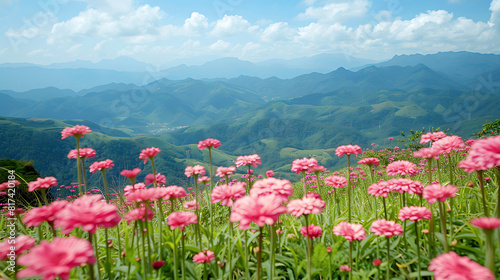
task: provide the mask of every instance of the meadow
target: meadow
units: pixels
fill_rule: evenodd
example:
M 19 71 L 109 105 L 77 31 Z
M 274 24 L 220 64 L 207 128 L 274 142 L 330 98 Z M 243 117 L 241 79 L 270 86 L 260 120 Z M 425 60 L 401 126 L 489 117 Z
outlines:
M 112 159 L 93 163 L 96 151 L 85 145 L 85 135 L 92 132 L 89 127 L 77 125 L 63 129 L 61 138 L 74 142 L 76 149 L 67 152 L 77 163 L 78 182 L 66 186 L 53 177 L 39 178 L 35 181 L 26 182 L 14 172 L 9 173 L 9 181 L 0 185 L 1 194 L 18 203 L 5 206 L 1 220 L 0 277 L 8 279 L 244 279 L 494 279 L 499 275 L 500 249 L 500 191 L 500 136 L 489 136 L 482 139 L 468 140 L 441 132 L 424 133 L 418 141 L 427 147 L 416 150 L 396 147 L 397 143 L 381 150 L 362 149 L 354 143 L 335 147 L 335 154 L 345 160 L 345 168 L 334 171 L 321 166 L 313 157 L 294 159 L 290 172 L 297 174 L 293 182 L 275 177 L 272 169 L 260 175 L 253 171 L 257 166 L 266 165 L 257 154 L 235 157 L 235 165 L 222 167 L 212 165 L 212 151 L 225 144 L 215 139 L 200 140 L 197 148 L 210 155 L 207 164 L 183 167 L 192 184 L 185 186 L 165 186 L 167 170 L 155 170 L 154 159 L 162 150 L 148 146 L 137 156 L 152 167 L 153 173 L 146 176 L 145 182 L 136 182 L 135 178 L 145 166 L 120 172 L 131 181 L 127 186 L 108 185 L 105 171 L 115 167 Z M 16 188 L 27 187 L 29 192 L 38 191 L 38 207 L 23 209 Z M 96 186 L 87 184 L 88 173 L 102 173 L 102 185 Z M 49 188 L 56 192 L 54 201 L 49 201 L 46 195 Z

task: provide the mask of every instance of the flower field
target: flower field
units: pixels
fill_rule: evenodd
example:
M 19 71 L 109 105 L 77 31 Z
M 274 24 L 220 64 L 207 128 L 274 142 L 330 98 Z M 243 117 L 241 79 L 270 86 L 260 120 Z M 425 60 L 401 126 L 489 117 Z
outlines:
M 313 157 L 293 160 L 290 172 L 297 174 L 295 182 L 274 177 L 273 170 L 258 175 L 253 169 L 265 164 L 257 154 L 235 157 L 235 166 L 213 166 L 211 153 L 222 144 L 216 139 L 204 139 L 197 146 L 210 156 L 206 165 L 185 166 L 185 175 L 193 181 L 189 186 L 166 186 L 165 170 L 155 170 L 155 157 L 162 152 L 156 147 L 145 148 L 138 156 L 144 165 L 151 165 L 153 173 L 146 176 L 144 182 L 135 182 L 142 167 L 121 171 L 121 175 L 129 179 L 131 184 L 122 186 L 108 185 L 105 171 L 115 167 L 112 159 L 90 163 L 97 151 L 85 146 L 85 135 L 92 132 L 88 126 L 76 125 L 62 130 L 62 138 L 75 142 L 75 149 L 68 152 L 68 157 L 77 161 L 78 182 L 65 188 L 54 176 L 27 182 L 29 192 L 40 191 L 39 207 L 24 209 L 12 204 L 4 207 L 0 248 L 0 278 L 9 279 L 286 279 L 496 279 L 500 271 L 500 136 L 466 141 L 460 137 L 438 132 L 424 134 L 419 141 L 428 147 L 417 150 L 389 147 L 379 151 L 365 150 L 355 144 L 336 147 L 335 154 L 346 161 L 345 168 L 335 171 L 322 166 Z M 0 184 L 1 194 L 14 200 L 22 178 L 12 172 L 8 181 Z M 70 188 L 71 196 L 49 201 L 47 191 L 54 188 L 56 192 Z M 102 186 L 88 186 L 86 177 L 88 172 L 102 174 Z

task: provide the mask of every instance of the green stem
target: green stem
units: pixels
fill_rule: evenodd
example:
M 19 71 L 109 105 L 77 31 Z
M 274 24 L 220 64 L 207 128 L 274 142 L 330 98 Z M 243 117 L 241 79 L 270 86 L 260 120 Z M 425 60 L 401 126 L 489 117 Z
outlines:
M 417 247 L 417 258 L 418 276 L 418 280 L 421 280 L 421 272 L 420 255 L 420 244 L 418 234 L 418 228 L 417 221 L 414 222 L 415 230 L 416 239 Z
M 108 185 L 106 178 L 106 168 L 103 168 L 101 171 L 102 173 L 104 185 L 105 197 L 107 203 L 109 203 Z
M 391 279 L 390 276 L 390 238 L 388 237 L 386 237 L 387 254 L 387 266 L 386 275 L 386 279 Z
M 88 272 L 89 274 L 89 278 L 92 280 L 94 280 L 95 279 L 94 266 L 93 264 L 87 264 L 88 268 L 89 268 Z M 88 240 L 92 246 L 92 234 L 89 233 L 88 238 Z M 97 253 L 96 255 L 96 260 L 97 258 Z M 96 263 L 98 262 L 97 260 Z
M 211 197 L 209 194 L 208 198 L 210 217 L 210 223 L 209 228 L 210 232 L 209 235 L 210 245 L 212 248 L 213 244 L 213 207 L 211 201 Z M 213 167 L 212 162 L 211 147 L 208 147 L 209 154 L 210 172 L 210 193 L 212 192 L 213 188 Z
M 197 216 L 198 222 L 196 225 L 197 244 L 201 253 L 202 249 L 201 235 L 200 228 L 199 224 L 201 223 L 200 216 L 200 211 L 198 208 L 199 203 L 198 200 L 198 194 L 199 196 L 198 189 L 198 184 L 197 179 L 198 181 L 198 175 L 196 174 L 194 175 L 195 193 L 195 199 L 196 203 L 195 212 Z
M 383 198 L 383 203 L 384 209 L 385 219 L 388 220 L 387 211 L 385 197 L 381 197 Z
M 262 267 L 261 269 L 262 260 L 261 258 L 262 254 L 263 247 L 262 246 L 262 227 L 259 227 L 259 249 L 257 253 L 257 280 L 260 280 L 262 276 Z
M 269 227 L 270 239 L 271 250 L 271 254 L 270 259 L 271 257 L 270 263 L 271 261 L 270 270 L 270 280 L 273 280 L 274 278 L 274 273 L 275 257 L 276 243 L 275 245 L 276 239 L 275 234 L 276 236 L 276 231 L 273 225 L 270 225 Z
M 489 268 L 492 272 L 495 276 L 496 274 L 495 261 L 495 251 L 493 243 L 493 230 L 484 230 L 486 237 L 486 252 L 485 267 Z
M 181 266 L 182 280 L 185 280 L 185 247 L 184 234 L 182 230 L 181 233 L 181 253 L 182 257 Z
M 306 233 L 307 247 L 307 279 L 311 280 L 311 263 L 312 259 L 311 244 L 311 239 L 309 235 L 309 226 L 308 215 L 304 215 L 306 224 Z
M 85 165 L 85 157 L 82 157 L 81 159 L 82 169 L 83 179 L 84 185 L 84 189 L 86 195 L 88 191 L 87 188 L 86 172 Z
M 105 228 L 105 238 L 106 256 L 106 263 L 105 267 L 107 276 L 109 279 L 112 279 L 111 274 L 111 263 L 110 248 L 108 242 L 109 239 L 108 234 L 108 228 Z
M 351 223 L 351 187 L 350 170 L 350 155 L 347 155 L 348 165 L 347 171 L 348 187 L 348 222 Z
M 307 195 L 307 190 L 306 179 L 306 175 L 305 171 L 302 171 L 303 175 L 303 190 L 304 194 L 303 197 L 306 197 Z
M 75 136 L 77 143 L 77 172 L 78 184 L 78 188 L 80 195 L 83 195 L 81 184 L 81 174 L 80 157 L 80 151 L 79 153 L 80 147 L 80 136 Z
M 446 213 L 444 209 L 444 203 L 440 202 L 438 202 L 439 204 L 440 215 L 441 225 L 441 229 L 444 241 L 444 247 L 445 253 L 447 253 L 449 252 L 449 248 L 447 239 L 446 226 Z
M 454 198 L 452 197 L 450 197 L 450 219 L 449 223 L 450 231 L 450 236 L 452 236 L 453 232 L 453 227 L 454 215 L 453 211 L 454 207 Z M 450 184 L 453 185 L 454 185 L 454 181 L 452 169 L 452 155 L 450 154 L 449 153 L 448 158 L 449 173 L 450 179 Z
M 142 238 L 142 256 L 141 260 L 143 268 L 143 275 L 144 279 L 147 279 L 147 269 L 148 271 L 146 264 L 146 243 L 145 238 L 144 225 L 142 221 L 140 221 L 140 227 Z
M 175 230 L 176 229 L 172 230 L 173 244 L 173 252 L 174 270 L 174 280 L 177 280 L 178 275 L 177 274 L 178 267 L 177 264 L 177 250 L 176 243 Z M 173 213 L 175 208 L 174 207 L 175 201 L 172 197 L 171 202 L 171 213 Z
M 477 172 L 479 180 L 480 188 L 482 196 L 482 200 L 483 206 L 484 216 L 489 217 L 489 214 L 488 209 L 486 203 L 485 192 L 483 176 L 483 171 L 479 171 L 479 169 Z M 498 208 L 498 203 L 497 206 Z
M 350 267 L 349 274 L 349 279 L 352 279 L 352 268 L 353 270 L 352 264 L 353 260 L 352 262 L 352 243 L 350 240 L 349 245 L 349 269 Z
M 120 225 L 120 223 L 118 223 L 116 228 L 117 234 L 118 247 L 119 253 L 119 257 L 121 258 L 122 249 L 121 242 Z
M 232 262 L 233 244 L 233 223 L 229 222 L 229 240 L 228 238 L 230 245 L 229 243 L 228 260 L 228 264 L 227 268 L 228 272 L 228 279 L 232 279 Z
M 245 266 L 245 279 L 250 279 L 250 276 L 248 267 L 249 263 L 248 254 L 248 235 L 246 229 L 244 232 L 245 246 L 244 250 Z

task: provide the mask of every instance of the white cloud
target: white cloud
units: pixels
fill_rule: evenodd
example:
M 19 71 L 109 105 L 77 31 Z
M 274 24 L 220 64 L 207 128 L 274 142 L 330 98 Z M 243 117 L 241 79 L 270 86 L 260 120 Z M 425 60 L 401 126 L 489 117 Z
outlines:
M 74 52 L 82 46 L 82 44 L 76 44 L 74 45 L 69 48 L 68 49 L 66 52 L 70 53 Z
M 500 32 L 500 0 L 493 0 L 490 5 L 491 16 L 489 21 L 488 23 L 492 26 L 499 32 Z
M 242 16 L 234 15 L 230 16 L 226 15 L 221 19 L 217 20 L 214 28 L 211 33 L 216 36 L 229 36 L 237 34 L 242 32 L 246 30 L 246 28 L 250 25 L 248 21 L 242 18 Z
M 107 40 L 103 40 L 96 44 L 95 45 L 93 49 L 96 51 L 101 50 L 103 45 L 109 41 Z
M 348 1 L 342 0 L 344 1 L 336 1 L 332 3 L 329 3 L 319 7 L 308 7 L 305 12 L 298 15 L 298 19 L 305 19 L 303 20 L 311 19 L 320 22 L 336 23 L 340 23 L 353 18 L 358 18 L 364 16 L 369 10 L 371 3 L 367 0 L 358 0 Z
M 211 45 L 210 45 L 209 49 L 215 51 L 223 51 L 229 49 L 231 47 L 231 43 L 224 41 L 219 39 L 219 40 Z
M 277 22 L 279 23 L 274 23 L 269 25 L 262 33 L 261 38 L 262 41 L 268 42 L 287 41 L 291 39 L 292 37 L 296 32 L 293 28 L 290 28 L 286 22 Z
M 133 0 L 73 0 L 76 1 L 81 2 L 85 2 L 88 4 L 89 8 L 95 8 L 102 11 L 106 11 L 107 13 L 118 14 L 124 14 L 129 12 L 133 10 L 133 6 L 134 2 Z
M 159 20 L 163 17 L 163 13 L 158 6 L 152 7 L 146 4 L 126 14 L 117 16 L 104 11 L 93 9 L 89 9 L 82 12 L 77 16 L 65 21 L 53 25 L 50 36 L 47 41 L 51 44 L 72 39 L 72 38 L 85 36 L 107 38 L 123 37 L 142 36 L 150 34 L 154 35 L 159 33 Z
M 206 17 L 203 15 L 197 12 L 193 12 L 190 18 L 186 19 L 183 27 L 186 35 L 198 35 L 203 31 L 207 29 L 209 25 Z
M 43 55 L 47 53 L 47 50 L 43 49 L 37 49 L 32 51 L 28 53 L 27 52 L 27 56 Z

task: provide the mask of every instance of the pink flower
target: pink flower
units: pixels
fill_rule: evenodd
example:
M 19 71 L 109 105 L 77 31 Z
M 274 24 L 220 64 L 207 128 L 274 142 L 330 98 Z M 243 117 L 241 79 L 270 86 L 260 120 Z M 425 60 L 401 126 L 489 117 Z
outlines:
M 424 219 L 428 220 L 432 218 L 432 214 L 430 210 L 428 208 L 424 207 L 411 206 L 409 207 L 404 207 L 400 209 L 399 214 L 399 219 L 402 221 L 408 220 L 412 221 L 416 221 Z
M 374 266 L 380 266 L 382 262 L 380 259 L 374 259 L 372 262 Z
M 161 189 L 165 189 L 161 187 L 155 188 L 151 188 L 147 189 L 138 184 L 134 185 L 134 190 L 130 190 L 126 196 L 126 197 L 128 201 L 140 203 L 145 202 L 151 202 L 156 200 L 160 198 L 163 193 Z M 140 188 L 136 188 L 137 185 Z
M 216 172 L 216 176 L 223 177 L 227 175 L 232 175 L 235 171 L 236 173 L 236 167 L 232 166 L 228 167 L 218 167 Z
M 13 239 L 9 237 L 0 243 L 0 260 L 4 261 L 9 259 L 8 253 L 9 254 L 14 251 L 15 255 L 14 258 L 15 258 L 26 251 L 32 248 L 36 243 L 35 239 L 28 235 L 21 235 Z M 14 247 L 15 250 L 11 250 L 11 247 Z
M 205 175 L 206 172 L 205 167 L 204 167 L 200 165 L 196 165 L 194 166 L 188 166 L 185 168 L 185 172 L 184 174 L 188 177 L 190 177 L 194 175 Z
M 66 207 L 69 203 L 68 201 L 62 200 L 60 201 L 56 201 L 48 205 L 43 206 L 35 208 L 33 208 L 27 212 L 23 218 L 23 222 L 29 227 L 36 226 L 41 226 L 42 222 L 46 221 L 52 224 L 56 220 L 57 216 L 56 215 Z
M 465 140 L 465 144 L 471 146 L 475 141 L 476 140 L 470 139 L 466 141 Z
M 175 230 L 178 226 L 179 227 L 182 232 L 186 226 L 192 224 L 196 224 L 198 223 L 198 219 L 196 214 L 192 212 L 186 211 L 182 211 L 184 212 L 172 212 L 168 217 L 167 223 L 170 227 L 171 230 Z
M 391 187 L 387 181 L 380 181 L 379 183 L 375 183 L 370 185 L 368 188 L 368 193 L 377 197 L 381 196 L 385 198 L 387 198 L 388 193 L 392 192 L 391 191 Z
M 461 137 L 457 136 L 447 136 L 445 137 L 440 139 L 433 143 L 432 146 L 435 150 L 439 152 L 439 154 L 447 153 L 447 154 L 451 153 L 451 151 L 455 150 L 455 151 L 465 146 L 465 145 Z
M 128 224 L 133 221 L 137 221 L 140 220 L 144 222 L 146 216 L 148 220 L 152 220 L 154 215 L 153 211 L 147 207 L 141 207 L 132 210 L 125 214 L 124 217 Z
M 429 159 L 436 159 L 441 153 L 436 148 L 430 147 L 432 148 L 421 148 L 420 150 L 416 151 L 413 153 L 414 157 L 419 157 Z
M 162 184 L 160 183 L 166 184 L 167 181 L 165 175 L 160 174 L 162 173 L 157 173 L 156 176 L 156 183 L 158 184 Z M 145 184 L 148 185 L 154 183 L 154 178 L 155 178 L 153 174 L 148 174 L 145 178 Z
M 102 200 L 101 196 L 93 196 L 85 195 L 76 199 L 71 203 L 70 203 L 62 210 L 57 213 L 55 223 L 56 228 L 62 227 L 61 233 L 65 234 L 69 234 L 73 229 L 82 227 L 84 231 L 87 231 L 92 234 L 97 230 L 97 227 L 103 227 L 110 228 L 115 226 L 120 222 L 121 218 L 117 211 L 117 206 L 113 204 L 109 204 Z
M 268 178 L 273 177 L 274 177 L 275 174 L 273 170 L 268 170 L 267 172 L 266 170 L 266 175 Z
M 470 280 L 493 280 L 496 278 L 488 268 L 484 267 L 465 256 L 462 257 L 452 251 L 451 252 L 442 254 L 431 260 L 427 270 L 434 271 L 434 279 L 437 280 L 453 279 Z
M 164 265 L 165 261 L 161 260 L 159 261 L 155 261 L 152 263 L 152 267 L 156 270 L 158 270 Z
M 31 192 L 41 189 L 47 189 L 54 186 L 59 186 L 55 177 L 48 177 L 42 178 L 38 177 L 36 181 L 32 181 L 28 183 L 28 191 Z
M 432 133 L 430 132 L 422 135 L 421 138 L 420 144 L 429 143 L 427 142 L 433 141 L 433 142 L 443 138 L 446 137 L 446 133 L 439 131 L 440 132 L 436 132 Z
M 0 191 L 4 190 L 9 189 L 9 181 L 5 182 L 0 184 Z M 14 181 L 10 181 L 10 185 L 12 186 L 16 186 L 20 185 L 20 182 L 16 180 L 12 180 Z
M 493 168 L 496 166 L 500 166 L 500 136 L 494 136 L 484 139 L 480 139 L 475 142 L 471 147 L 468 158 L 482 168 L 483 170 Z
M 198 183 L 206 183 L 210 182 L 210 177 L 206 176 L 202 176 L 201 178 L 198 178 Z
M 383 235 L 387 237 L 391 237 L 395 235 L 402 235 L 403 231 L 402 226 L 394 221 L 388 221 L 384 219 L 379 219 L 381 220 L 377 220 L 372 223 L 370 231 L 376 235 L 381 236 L 379 235 Z
M 91 158 L 96 157 L 96 152 L 94 149 L 90 148 L 80 148 L 79 154 L 80 152 L 80 158 Z M 68 153 L 67 157 L 71 159 L 75 159 L 78 157 L 78 153 L 77 149 L 73 149 Z
M 343 272 L 347 272 L 351 271 L 351 268 L 347 265 L 340 265 L 340 271 Z
M 200 205 L 196 203 L 196 200 L 190 200 L 192 201 L 188 201 L 183 204 L 183 207 L 188 210 L 193 210 L 200 209 Z
M 365 239 L 366 237 L 366 233 L 362 225 L 361 224 L 357 224 L 344 222 L 341 222 L 333 228 L 333 234 L 339 236 L 343 236 L 343 237 L 351 242 L 355 240 L 359 240 L 360 241 Z
M 256 166 L 262 164 L 261 159 L 257 154 L 253 154 L 255 155 L 249 155 L 241 156 L 237 157 L 236 163 L 236 167 L 247 166 L 249 166 L 258 167 Z
M 161 151 L 160 149 L 155 147 L 150 147 L 152 148 L 146 148 L 142 150 L 139 156 L 139 159 L 144 159 L 144 163 L 145 165 L 148 159 L 152 160 L 155 156 L 159 154 Z
M 476 162 L 472 161 L 469 155 L 467 158 L 459 162 L 458 167 L 468 173 L 471 173 L 477 171 L 484 171 L 488 169 L 484 166 L 482 166 Z
M 423 190 L 423 186 L 422 182 L 418 181 L 414 181 L 410 179 L 399 179 L 393 178 L 388 181 L 388 183 L 391 189 L 391 191 L 396 192 L 402 193 L 405 192 L 411 194 L 423 195 L 422 194 Z
M 224 184 L 226 185 L 220 185 L 216 187 L 212 190 L 211 197 L 212 203 L 222 202 L 220 203 L 229 207 L 233 207 L 233 202 L 245 196 L 246 192 L 245 188 L 247 183 L 237 182 L 231 185 Z
M 109 159 L 106 159 L 106 160 L 98 162 L 94 162 L 89 168 L 91 173 L 94 173 L 99 170 L 100 171 L 104 169 L 111 169 L 114 165 L 113 161 Z
M 141 169 L 137 168 L 132 169 L 134 170 L 124 170 L 120 172 L 120 176 L 121 175 L 130 179 L 135 179 L 135 178 L 141 171 Z
M 378 166 L 380 164 L 380 160 L 377 158 L 371 157 L 367 157 L 369 158 L 365 158 L 358 161 L 358 164 L 360 164 L 372 166 Z
M 76 125 L 73 127 L 65 127 L 62 131 L 61 133 L 62 137 L 61 139 L 64 139 L 70 136 L 74 136 L 76 138 L 85 137 L 83 136 L 87 133 L 93 132 L 92 131 L 89 127 L 82 125 Z
M 193 261 L 197 263 L 208 263 L 215 259 L 215 253 L 209 250 L 204 250 L 203 252 L 199 252 L 199 253 L 193 256 Z
M 80 266 L 84 264 L 94 264 L 96 260 L 94 256 L 94 251 L 91 244 L 86 240 L 72 236 L 68 238 L 61 238 L 55 237 L 53 241 L 49 243 L 48 241 L 42 240 L 39 245 L 32 248 L 29 253 L 19 257 L 18 264 L 22 266 L 26 266 L 26 268 L 18 272 L 17 277 L 22 278 L 41 276 L 45 279 L 55 279 L 59 277 L 62 279 L 69 279 L 72 267 Z
M 170 185 L 172 186 L 164 187 L 160 188 L 161 193 L 161 197 L 165 200 L 168 200 L 172 198 L 179 198 L 186 197 L 187 195 L 186 191 L 181 187 L 174 185 Z
M 298 174 L 302 172 L 308 173 L 312 173 L 314 172 L 316 167 L 320 165 L 318 163 L 315 158 L 311 158 L 309 159 L 304 157 L 303 159 L 296 159 L 292 162 L 292 166 L 291 171 L 296 173 Z
M 264 196 L 272 194 L 276 195 L 276 197 L 280 199 L 282 203 L 286 202 L 293 193 L 293 188 L 291 183 L 287 180 L 283 180 L 272 178 L 267 178 L 258 181 L 255 183 L 250 191 L 250 196 Z
M 348 184 L 348 180 L 344 177 L 343 176 L 339 176 L 333 175 L 335 176 L 330 176 L 325 178 L 325 184 L 333 186 L 335 188 L 340 188 L 345 186 Z
M 296 199 L 289 202 L 287 206 L 288 210 L 288 213 L 294 216 L 299 217 L 303 215 L 315 214 L 319 214 L 323 212 L 323 208 L 325 207 L 325 202 L 318 198 L 311 196 L 307 196 L 301 199 Z
M 357 145 L 344 145 L 336 148 L 335 153 L 337 156 L 341 157 L 345 154 L 350 155 L 352 154 L 357 155 L 362 153 L 362 149 Z
M 199 149 L 202 150 L 206 148 L 212 148 L 212 147 L 217 149 L 221 144 L 219 140 L 211 138 L 208 138 L 208 139 L 201 141 L 199 141 L 198 146 Z
M 495 217 L 482 217 L 480 218 L 474 218 L 470 223 L 475 226 L 486 230 L 493 230 L 500 227 L 500 219 Z
M 244 230 L 248 228 L 253 221 L 256 224 L 260 227 L 262 227 L 266 224 L 270 225 L 274 224 L 281 214 L 286 213 L 287 208 L 281 205 L 281 200 L 274 195 L 270 195 L 266 196 L 260 196 L 256 197 L 250 196 L 246 196 L 236 201 L 233 206 L 229 221 L 232 222 L 239 222 L 238 228 Z
M 435 203 L 438 199 L 440 202 L 445 202 L 446 198 L 453 197 L 455 196 L 456 192 L 458 192 L 458 187 L 450 185 L 444 186 L 439 185 L 441 184 L 432 184 L 425 187 L 423 193 L 423 198 L 427 199 L 430 204 L 431 204 Z
M 124 189 L 124 196 L 126 196 L 128 200 L 128 197 L 132 192 L 133 192 L 140 189 L 146 189 L 145 184 L 143 183 L 136 183 L 138 184 L 131 185 L 127 185 Z
M 386 169 L 386 173 L 389 175 L 405 175 L 410 174 L 408 175 L 413 175 L 417 173 L 417 170 L 416 165 L 408 161 L 399 160 L 389 164 Z
M 301 233 L 304 237 L 308 237 L 311 239 L 321 237 L 322 233 L 322 230 L 320 226 L 315 226 L 314 224 L 310 224 L 307 228 L 304 226 L 302 227 L 300 231 Z

